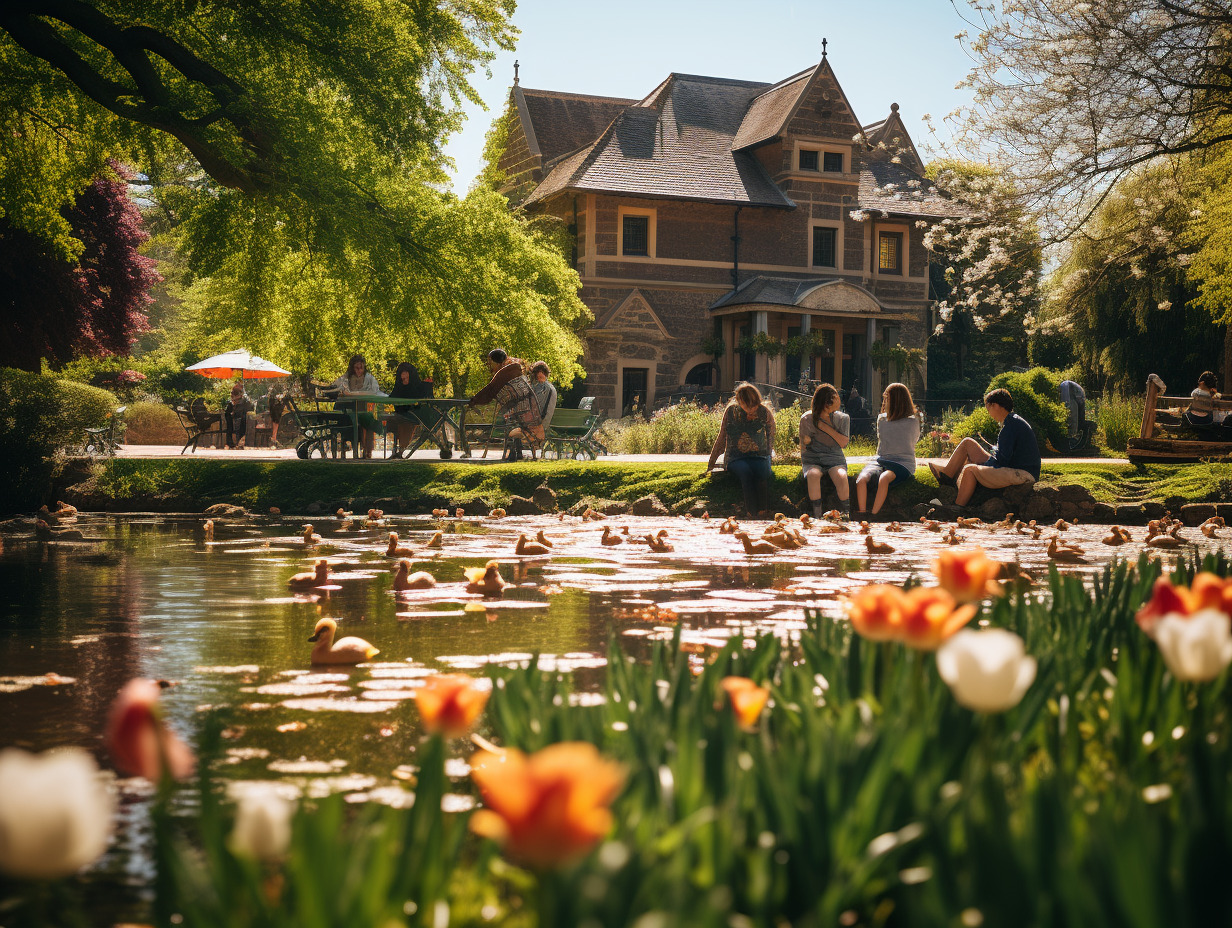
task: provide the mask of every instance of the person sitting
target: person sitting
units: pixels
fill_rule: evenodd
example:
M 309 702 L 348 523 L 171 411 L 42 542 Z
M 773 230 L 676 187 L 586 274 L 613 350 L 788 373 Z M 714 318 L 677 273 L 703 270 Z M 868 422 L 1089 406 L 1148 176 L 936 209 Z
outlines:
M 247 422 L 247 414 L 253 409 L 253 405 L 245 392 L 241 381 L 236 381 L 232 387 L 230 397 L 224 408 L 224 418 L 226 429 L 226 448 L 231 449 L 244 448 Z
M 396 368 L 394 385 L 389 394 L 390 398 L 421 399 L 432 396 L 432 387 L 422 380 L 416 367 L 409 362 L 403 362 Z M 421 422 L 408 407 L 401 407 L 401 412 L 396 409 L 392 419 L 395 435 L 393 457 L 411 457 L 411 447 Z
M 1217 382 L 1214 372 L 1206 371 L 1200 375 L 1197 385 L 1191 394 L 1191 402 L 1183 417 L 1188 424 L 1200 430 L 1208 429 L 1214 425 L 1214 401 L 1218 396 L 1216 389 Z
M 351 395 L 375 395 L 384 396 L 374 375 L 368 371 L 363 356 L 356 354 L 349 362 L 347 372 L 336 380 L 333 386 L 340 391 L 341 398 Z M 358 412 L 359 437 L 363 450 L 362 458 L 371 459 L 376 432 L 384 433 L 384 428 L 376 419 L 369 406 Z M 343 404 L 344 412 L 347 404 Z
M 772 478 L 771 457 L 776 435 L 776 421 L 772 412 L 763 402 L 762 396 L 756 387 L 748 383 L 740 383 L 724 412 L 720 429 L 712 449 L 705 473 L 713 474 L 719 454 L 725 453 L 725 470 L 735 476 L 740 483 L 746 511 L 750 517 L 768 514 L 770 482 Z
M 289 390 L 280 394 L 271 389 L 268 401 L 271 428 L 270 441 L 271 447 L 277 447 L 280 421 L 286 409 L 287 398 L 290 394 Z
M 863 468 L 856 481 L 858 514 L 866 514 L 868 486 L 871 482 L 877 485 L 871 513 L 877 515 L 886 501 L 890 487 L 896 483 L 914 479 L 916 463 L 915 447 L 920 435 L 920 421 L 908 388 L 904 384 L 895 382 L 886 387 L 880 413 L 876 421 L 877 451 L 874 460 Z
M 533 460 L 536 448 L 543 442 L 545 435 L 538 404 L 520 359 L 511 358 L 500 348 L 491 350 L 485 359 L 492 376 L 491 382 L 470 399 L 467 407 L 474 407 L 496 400 L 499 414 L 504 418 L 510 443 L 504 460 L 521 460 L 523 450 L 522 439 L 525 438 L 530 445 Z
M 801 416 L 799 429 L 802 473 L 815 517 L 820 518 L 823 512 L 821 484 L 823 472 L 833 481 L 839 501 L 839 510 L 845 519 L 850 516 L 849 485 L 844 449 L 850 441 L 850 417 L 841 410 L 839 393 L 833 385 L 826 383 L 818 386 L 813 395 L 811 411 Z
M 557 405 L 558 396 L 556 388 L 549 382 L 550 368 L 544 361 L 536 361 L 530 368 L 530 383 L 539 405 L 541 420 L 545 432 L 549 427 Z
M 989 453 L 973 438 L 963 438 L 944 466 L 928 465 L 940 485 L 957 485 L 956 506 L 963 507 L 969 503 L 978 484 L 993 489 L 1037 482 L 1040 476 L 1041 458 L 1035 433 L 1027 421 L 1013 412 L 1013 399 L 1006 389 L 995 389 L 984 397 L 985 409 L 1000 427 L 996 444 Z

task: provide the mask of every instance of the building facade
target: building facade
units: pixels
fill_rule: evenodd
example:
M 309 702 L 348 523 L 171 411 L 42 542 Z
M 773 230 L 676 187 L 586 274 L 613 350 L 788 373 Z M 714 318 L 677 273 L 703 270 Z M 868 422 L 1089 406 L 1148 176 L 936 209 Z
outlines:
M 869 358 L 873 342 L 923 349 L 930 331 L 929 254 L 923 245 L 924 225 L 961 210 L 923 177 L 925 170 L 894 104 L 881 122 L 860 125 L 826 57 L 817 65 L 774 84 L 673 73 L 640 101 L 523 88 L 515 76 L 507 143 L 500 164 L 511 201 L 567 222 L 575 241 L 575 262 L 594 321 L 585 333 L 586 392 L 611 415 L 690 389 L 729 390 L 739 379 L 795 387 L 802 375 L 877 396 L 883 377 Z M 926 387 L 917 374 L 914 389 Z

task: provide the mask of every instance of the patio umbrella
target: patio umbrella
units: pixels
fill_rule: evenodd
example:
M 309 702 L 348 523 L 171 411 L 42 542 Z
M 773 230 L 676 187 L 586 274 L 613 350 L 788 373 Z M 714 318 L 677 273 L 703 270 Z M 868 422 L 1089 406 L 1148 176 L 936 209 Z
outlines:
M 291 376 L 289 372 L 241 348 L 211 357 L 190 366 L 185 369 L 208 377 L 226 379 L 238 378 L 249 379 L 273 378 Z

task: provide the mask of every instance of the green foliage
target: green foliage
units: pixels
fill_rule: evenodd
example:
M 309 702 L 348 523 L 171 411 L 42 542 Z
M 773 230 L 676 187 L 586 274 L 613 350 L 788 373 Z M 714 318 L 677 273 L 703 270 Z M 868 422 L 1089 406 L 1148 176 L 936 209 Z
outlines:
M 125 443 L 129 445 L 182 445 L 185 439 L 185 431 L 173 409 L 163 403 L 151 402 L 134 402 L 128 404 L 124 416 L 126 426 Z
M 1026 419 L 1035 432 L 1041 453 L 1047 453 L 1049 441 L 1054 449 L 1068 448 L 1068 410 L 1059 400 L 1059 384 L 1066 377 L 1063 373 L 1040 368 L 1034 368 L 1023 373 L 1005 372 L 992 378 L 985 393 L 1001 387 L 1009 391 L 1013 400 L 1015 413 Z M 995 441 L 999 428 L 982 404 L 953 428 L 953 437 L 959 439 L 979 434 L 989 441 Z
M 761 332 L 741 338 L 737 345 L 737 352 L 743 354 L 751 353 L 765 355 L 769 357 L 776 357 L 785 351 L 785 344 L 767 333 Z
M 81 384 L 14 369 L 0 369 L 0 446 L 5 449 L 0 459 L 0 514 L 37 508 L 46 498 L 58 467 L 57 452 L 69 447 L 81 445 L 85 437 L 84 428 L 102 426 L 116 405 L 116 398 L 106 391 Z
M 1145 401 L 1143 396 L 1128 397 L 1117 393 L 1105 393 L 1094 405 L 1092 418 L 1096 422 L 1103 437 L 1103 445 L 1112 451 L 1125 452 L 1130 439 L 1138 437 L 1141 427 Z
M 722 403 L 709 407 L 686 401 L 657 410 L 648 421 L 638 416 L 606 421 L 602 426 L 603 442 L 610 452 L 620 454 L 708 454 L 717 438 L 726 406 Z M 781 458 L 798 453 L 799 434 L 799 420 L 803 410 L 798 404 L 774 410 L 776 422 L 775 454 Z
M 700 349 L 703 354 L 710 355 L 716 359 L 723 357 L 726 352 L 726 345 L 724 339 L 718 335 L 712 334 L 705 337 L 700 344 Z
M 213 396 L 229 389 L 229 382 L 212 380 L 183 368 L 207 356 L 203 353 L 183 360 L 152 356 L 138 358 L 114 355 L 100 357 L 80 358 L 62 366 L 55 374 L 62 379 L 95 385 L 104 385 L 127 401 L 147 395 L 156 397 L 167 403 L 199 396 Z M 145 379 L 126 386 L 117 379 L 121 372 L 131 370 L 144 375 Z

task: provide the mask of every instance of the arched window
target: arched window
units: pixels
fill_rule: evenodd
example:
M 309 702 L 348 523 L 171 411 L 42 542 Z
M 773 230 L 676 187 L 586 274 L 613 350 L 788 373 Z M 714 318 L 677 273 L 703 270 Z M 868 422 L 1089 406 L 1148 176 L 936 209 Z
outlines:
M 689 385 L 695 385 L 700 388 L 710 388 L 713 386 L 714 374 L 713 364 L 710 362 L 698 363 L 690 369 L 684 379 L 684 384 Z

